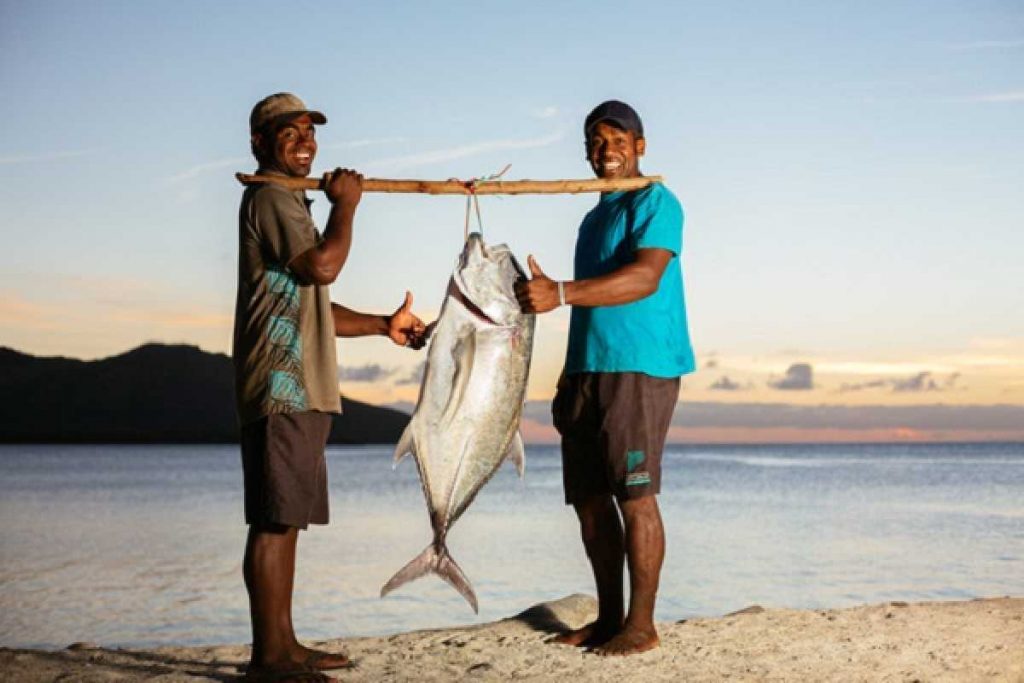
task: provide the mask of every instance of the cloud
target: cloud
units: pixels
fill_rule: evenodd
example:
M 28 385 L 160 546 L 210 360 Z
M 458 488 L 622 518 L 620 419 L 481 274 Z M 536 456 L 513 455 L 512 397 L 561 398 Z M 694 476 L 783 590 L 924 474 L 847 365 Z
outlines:
M 420 385 L 426 366 L 426 361 L 421 361 L 408 375 L 395 381 L 395 386 Z
M 556 106 L 550 105 L 532 111 L 531 115 L 535 118 L 543 120 L 554 118 L 560 114 L 560 109 Z
M 687 427 L 742 427 L 767 428 L 786 427 L 802 429 L 851 429 L 856 430 L 904 428 L 918 430 L 967 430 L 974 431 L 1007 430 L 1019 431 L 1024 423 L 1024 406 L 999 404 L 993 405 L 928 405 L 894 406 L 871 405 L 863 406 L 828 405 L 806 406 L 782 404 L 683 402 L 673 418 L 673 425 Z
M 226 168 L 238 168 L 255 163 L 251 156 L 220 159 L 196 164 L 165 179 L 168 184 L 177 184 L 197 177 L 207 172 L 219 170 Z M 370 146 L 404 142 L 407 138 L 395 137 L 386 138 L 371 138 L 345 141 L 319 145 L 319 150 L 352 149 Z
M 91 155 L 101 151 L 100 149 L 87 149 L 83 150 L 61 151 L 40 154 L 0 156 L 0 165 L 4 165 L 39 162 L 60 160 L 81 157 Z
M 911 392 L 934 391 L 938 390 L 938 386 L 932 377 L 930 372 L 921 372 L 908 378 L 898 379 L 892 381 L 893 392 Z
M 322 144 L 318 145 L 318 150 L 352 149 L 370 146 L 403 143 L 409 140 L 403 137 L 386 137 L 384 138 L 370 138 L 337 142 L 336 143 Z
M 684 401 L 679 403 L 672 420 L 672 426 L 686 428 L 704 428 L 832 430 L 856 430 L 903 429 L 920 431 L 1019 432 L 1024 424 L 1024 406 L 1005 404 L 975 405 L 920 405 L 898 406 L 872 405 L 858 406 L 836 405 L 815 405 L 809 406 L 780 403 L 737 403 Z M 551 423 L 550 403 L 546 401 L 528 401 L 524 410 L 524 418 L 546 425 Z
M 564 133 L 559 131 L 540 138 L 518 139 L 503 139 L 484 141 L 472 144 L 443 149 L 381 159 L 371 162 L 366 166 L 377 169 L 384 168 L 391 170 L 397 170 L 440 163 L 496 151 L 545 147 L 556 143 L 564 138 Z
M 151 283 L 140 282 L 130 278 L 121 278 L 78 276 L 54 276 L 55 282 L 67 285 L 63 290 L 68 295 L 62 298 L 40 300 L 9 290 L 0 290 L 0 326 L 8 330 L 62 330 L 70 334 L 83 333 L 83 321 L 101 326 L 106 331 L 122 329 L 126 326 L 112 323 L 139 324 L 154 330 L 173 330 L 177 333 L 195 330 L 230 330 L 233 316 L 216 307 L 189 302 L 168 301 L 166 293 Z
M 960 376 L 957 372 L 952 373 L 940 384 L 935 375 L 929 371 L 921 371 L 910 376 L 898 378 L 882 378 L 859 383 L 843 383 L 840 388 L 840 393 L 874 389 L 888 388 L 894 393 L 909 393 L 942 391 L 954 388 Z
M 194 178 L 208 171 L 218 170 L 228 167 L 237 168 L 253 161 L 247 157 L 236 157 L 201 163 L 193 166 L 167 178 L 166 181 L 169 184 L 177 184 Z
M 777 380 L 771 380 L 767 383 L 772 387 L 781 390 L 809 390 L 814 388 L 813 381 L 813 370 L 811 365 L 807 363 L 794 363 L 787 369 L 784 378 Z
M 839 391 L 842 393 L 888 387 L 889 383 L 887 380 L 879 379 L 858 383 L 843 383 L 840 387 Z
M 372 363 L 361 366 L 347 366 L 339 367 L 338 376 L 340 381 L 361 382 L 372 382 L 384 379 L 394 374 L 395 369 L 387 368 L 375 363 Z
M 744 386 L 731 380 L 727 376 L 723 376 L 710 385 L 709 389 L 713 390 L 736 391 L 744 389 Z
M 144 323 L 163 326 L 177 330 L 205 329 L 220 330 L 231 329 L 234 315 L 218 312 L 206 312 L 167 307 L 160 308 L 127 307 L 120 310 L 111 311 L 107 315 L 107 319 L 127 323 Z
M 18 328 L 39 331 L 51 331 L 60 329 L 62 321 L 66 320 L 69 312 L 65 307 L 48 302 L 40 302 L 29 299 L 15 292 L 5 291 L 0 291 L 0 323 L 6 331 Z

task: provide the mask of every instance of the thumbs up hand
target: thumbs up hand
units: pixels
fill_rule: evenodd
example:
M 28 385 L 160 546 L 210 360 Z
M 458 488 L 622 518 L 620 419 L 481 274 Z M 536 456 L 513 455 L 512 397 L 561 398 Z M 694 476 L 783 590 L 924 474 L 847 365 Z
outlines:
M 425 325 L 411 310 L 413 298 L 411 293 L 407 291 L 403 303 L 392 315 L 387 317 L 388 335 L 395 344 L 406 346 L 416 349 L 422 348 L 425 342 Z
M 518 281 L 515 285 L 516 296 L 522 310 L 526 313 L 545 313 L 556 308 L 560 305 L 558 284 L 546 275 L 531 254 L 528 258 L 528 265 L 533 279 Z

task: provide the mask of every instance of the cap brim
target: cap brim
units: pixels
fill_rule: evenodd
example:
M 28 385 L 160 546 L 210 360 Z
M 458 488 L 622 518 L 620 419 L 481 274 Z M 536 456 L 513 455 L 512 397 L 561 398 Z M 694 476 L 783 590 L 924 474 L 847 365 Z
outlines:
M 269 119 L 259 126 L 256 130 L 276 127 L 304 115 L 308 115 L 313 123 L 317 125 L 323 125 L 327 123 L 327 118 L 323 113 L 313 110 L 295 110 L 281 113 Z
M 323 113 L 313 110 L 298 110 L 296 111 L 283 113 L 279 117 L 275 117 L 279 120 L 289 120 L 304 115 L 308 115 L 314 124 L 323 125 L 327 123 L 327 118 Z
M 642 135 L 642 131 L 639 131 L 620 118 L 615 116 L 605 116 L 594 121 L 586 128 L 585 133 L 589 136 L 596 126 L 601 123 L 611 123 L 621 130 L 631 132 Z

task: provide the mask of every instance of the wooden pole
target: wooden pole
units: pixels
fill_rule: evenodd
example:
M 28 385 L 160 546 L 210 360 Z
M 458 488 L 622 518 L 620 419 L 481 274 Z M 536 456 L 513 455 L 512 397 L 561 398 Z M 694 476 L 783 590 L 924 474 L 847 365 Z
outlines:
M 476 195 L 495 194 L 574 194 L 588 192 L 607 192 L 640 189 L 652 183 L 662 182 L 662 176 L 644 176 L 617 180 L 595 179 L 565 180 L 517 180 L 513 181 L 491 180 L 475 183 L 457 180 L 436 181 L 418 180 L 363 178 L 363 192 L 447 194 L 471 194 L 471 189 Z M 256 175 L 236 173 L 236 178 L 244 185 L 262 184 L 268 182 L 278 184 L 293 190 L 323 190 L 323 178 L 311 177 L 295 177 L 271 175 Z

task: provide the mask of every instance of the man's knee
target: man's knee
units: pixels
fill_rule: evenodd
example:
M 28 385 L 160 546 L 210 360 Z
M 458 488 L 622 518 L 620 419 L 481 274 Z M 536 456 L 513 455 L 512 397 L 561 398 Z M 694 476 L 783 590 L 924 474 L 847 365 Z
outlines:
M 585 542 L 597 539 L 606 534 L 614 527 L 619 526 L 618 513 L 610 494 L 590 497 L 574 505 L 581 527 L 581 533 Z
M 660 511 L 658 505 L 656 496 L 652 494 L 635 498 L 621 498 L 616 500 L 622 513 L 623 519 L 627 526 L 637 523 L 652 522 L 660 519 Z

